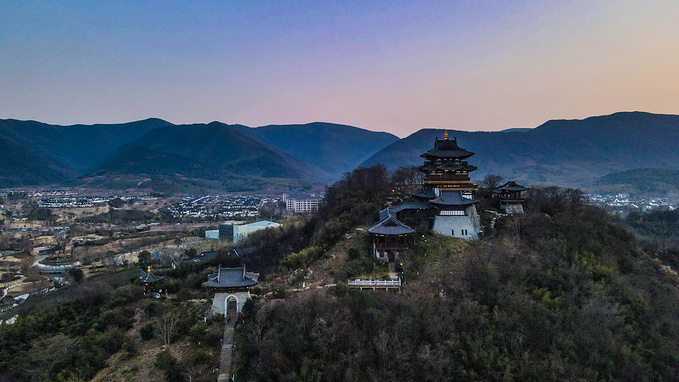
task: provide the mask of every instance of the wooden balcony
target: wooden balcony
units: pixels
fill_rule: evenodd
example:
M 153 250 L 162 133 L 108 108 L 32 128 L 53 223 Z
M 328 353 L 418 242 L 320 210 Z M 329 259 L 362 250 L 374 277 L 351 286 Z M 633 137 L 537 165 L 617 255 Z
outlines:
M 423 179 L 427 182 L 467 182 L 471 183 L 470 179 L 468 175 L 428 175 Z

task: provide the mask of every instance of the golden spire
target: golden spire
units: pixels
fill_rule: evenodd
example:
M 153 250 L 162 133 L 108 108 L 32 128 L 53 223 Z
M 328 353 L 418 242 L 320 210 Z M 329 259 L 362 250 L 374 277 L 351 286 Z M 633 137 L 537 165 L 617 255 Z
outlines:
M 446 129 L 444 132 L 444 140 L 448 140 L 448 133 Z
M 151 266 L 149 265 L 147 269 L 148 272 L 146 273 L 151 273 Z

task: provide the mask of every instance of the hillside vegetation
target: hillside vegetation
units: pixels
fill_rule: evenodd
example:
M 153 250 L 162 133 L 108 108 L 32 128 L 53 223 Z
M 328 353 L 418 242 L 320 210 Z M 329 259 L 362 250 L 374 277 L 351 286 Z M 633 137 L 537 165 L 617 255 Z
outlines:
M 38 184 L 42 182 L 60 182 L 65 180 L 74 175 L 66 166 L 28 147 L 16 143 L 0 137 L 0 172 L 0 186 L 9 187 L 15 187 L 27 184 Z
M 419 263 L 417 272 L 406 272 L 407 283 L 401 295 L 350 290 L 344 287 L 307 291 L 282 299 L 247 304 L 237 332 L 238 381 L 438 381 L 443 380 L 468 381 L 562 381 L 566 380 L 611 381 L 677 380 L 679 376 L 679 296 L 676 274 L 639 247 L 635 237 L 602 209 L 582 203 L 582 193 L 576 190 L 532 189 L 523 216 L 501 218 L 489 237 L 465 247 L 443 242 L 428 234 L 421 238 L 409 256 L 412 263 Z
M 658 195 L 675 194 L 679 193 L 679 170 L 669 169 L 663 169 L 648 168 L 644 169 L 630 170 L 609 174 L 598 179 L 588 188 L 602 193 L 624 193 L 648 195 Z

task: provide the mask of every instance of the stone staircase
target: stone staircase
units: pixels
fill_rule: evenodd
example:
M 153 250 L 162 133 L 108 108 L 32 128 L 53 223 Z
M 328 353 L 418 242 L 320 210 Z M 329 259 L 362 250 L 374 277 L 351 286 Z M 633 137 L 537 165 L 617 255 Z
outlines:
M 231 381 L 232 363 L 233 342 L 234 326 L 234 322 L 225 324 L 224 334 L 221 351 L 220 360 L 220 365 L 218 378 L 217 382 L 222 382 Z

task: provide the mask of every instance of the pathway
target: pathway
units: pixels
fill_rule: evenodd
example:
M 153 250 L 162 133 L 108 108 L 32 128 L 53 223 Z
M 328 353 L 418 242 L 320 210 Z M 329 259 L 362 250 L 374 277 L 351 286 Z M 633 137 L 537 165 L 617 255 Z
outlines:
M 232 360 L 233 339 L 234 329 L 234 322 L 225 324 L 224 334 L 222 346 L 221 350 L 219 375 L 218 376 L 218 382 L 222 382 L 229 381 L 231 376 Z
M 5 297 L 10 289 L 23 285 L 30 284 L 30 282 L 24 282 L 26 283 L 21 283 L 15 284 L 8 286 L 3 289 L 2 290 L 2 295 L 0 298 L 1 299 Z
M 395 266 L 395 261 L 394 263 L 393 261 L 388 263 L 389 269 L 389 278 L 392 280 L 397 280 L 398 278 L 398 274 L 396 273 Z

